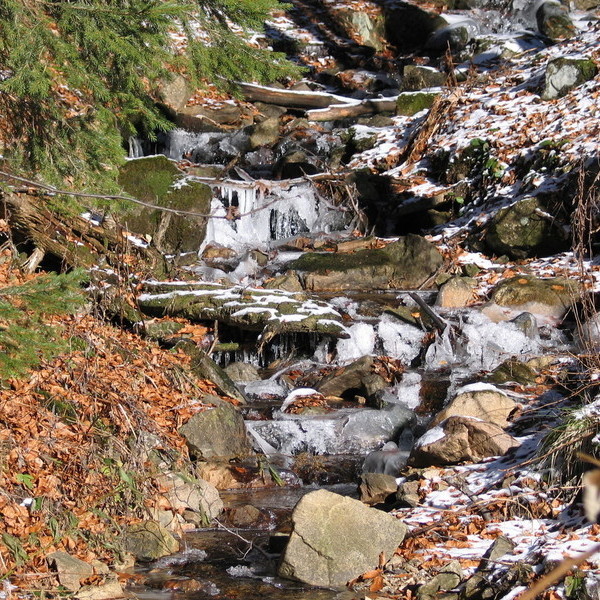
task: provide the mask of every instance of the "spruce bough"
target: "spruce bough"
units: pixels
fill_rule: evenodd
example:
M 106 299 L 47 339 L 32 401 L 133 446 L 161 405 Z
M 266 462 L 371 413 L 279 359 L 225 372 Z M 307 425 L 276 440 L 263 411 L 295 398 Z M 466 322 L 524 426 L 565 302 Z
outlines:
M 235 30 L 261 29 L 270 10 L 281 6 L 277 0 L 108 0 L 0 0 L 0 138 L 13 169 L 35 174 L 50 183 L 80 187 L 93 182 L 96 189 L 115 191 L 115 168 L 124 158 L 124 139 L 139 133 L 151 137 L 159 131 L 169 129 L 172 125 L 157 109 L 153 97 L 157 85 L 175 72 L 184 74 L 194 83 L 205 80 L 226 85 L 228 81 L 241 80 L 271 81 L 280 76 L 297 74 L 298 70 L 281 55 L 249 46 Z M 184 32 L 186 39 L 186 49 L 177 48 L 173 42 L 173 32 Z

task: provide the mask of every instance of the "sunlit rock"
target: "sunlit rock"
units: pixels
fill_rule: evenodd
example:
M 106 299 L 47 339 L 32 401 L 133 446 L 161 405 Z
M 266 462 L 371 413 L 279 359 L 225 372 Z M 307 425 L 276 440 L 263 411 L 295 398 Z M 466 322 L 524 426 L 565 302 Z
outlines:
M 545 100 L 552 100 L 566 95 L 569 91 L 587 81 L 594 78 L 598 72 L 598 68 L 592 59 L 561 57 L 553 60 L 548 63 L 545 74 L 544 86 L 540 96 Z
M 416 443 L 411 456 L 410 462 L 416 466 L 423 466 L 455 464 L 466 461 L 476 462 L 487 457 L 504 455 L 512 448 L 519 446 L 519 442 L 496 425 L 473 417 L 451 416 L 440 424 L 426 432 Z
M 407 528 L 402 522 L 390 514 L 367 507 L 359 501 L 323 490 L 318 490 L 303 497 L 294 510 L 292 517 L 293 529 L 279 568 L 281 576 L 300 580 L 311 585 L 341 588 L 350 580 L 378 565 L 380 553 L 390 558 L 404 538 Z
M 508 425 L 508 418 L 517 406 L 516 402 L 506 394 L 491 384 L 481 383 L 475 383 L 460 388 L 445 408 L 436 415 L 430 424 L 430 428 L 437 425 L 449 417 L 454 416 L 466 416 L 476 417 L 504 428 Z

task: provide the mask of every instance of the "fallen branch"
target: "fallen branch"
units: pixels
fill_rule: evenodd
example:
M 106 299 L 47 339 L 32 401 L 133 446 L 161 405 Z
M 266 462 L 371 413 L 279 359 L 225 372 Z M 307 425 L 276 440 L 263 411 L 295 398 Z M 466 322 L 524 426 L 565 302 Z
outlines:
M 237 84 L 247 100 L 255 102 L 257 101 L 286 107 L 305 108 L 324 108 L 334 104 L 345 104 L 350 105 L 355 104 L 360 101 L 324 92 L 314 91 L 305 91 L 281 89 L 247 83 L 239 83 Z
M 349 103 L 331 105 L 325 108 L 312 110 L 307 111 L 306 115 L 309 121 L 327 121 L 359 116 L 376 114 L 384 112 L 395 112 L 396 108 L 397 96 L 396 97 L 372 99 L 364 100 L 357 104 L 347 104 Z

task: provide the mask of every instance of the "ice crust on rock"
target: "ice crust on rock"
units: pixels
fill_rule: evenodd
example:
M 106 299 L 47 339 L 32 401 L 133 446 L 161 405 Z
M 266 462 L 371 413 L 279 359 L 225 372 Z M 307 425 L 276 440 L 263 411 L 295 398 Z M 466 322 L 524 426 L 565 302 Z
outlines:
M 471 371 L 482 370 L 492 370 L 503 361 L 511 356 L 522 357 L 539 352 L 541 348 L 540 342 L 529 337 L 515 324 L 507 321 L 495 323 L 479 312 L 472 312 L 467 314 L 459 327 L 460 336 L 456 337 L 448 327 L 427 350 L 425 361 L 428 369 L 437 369 L 448 366 L 459 365 Z

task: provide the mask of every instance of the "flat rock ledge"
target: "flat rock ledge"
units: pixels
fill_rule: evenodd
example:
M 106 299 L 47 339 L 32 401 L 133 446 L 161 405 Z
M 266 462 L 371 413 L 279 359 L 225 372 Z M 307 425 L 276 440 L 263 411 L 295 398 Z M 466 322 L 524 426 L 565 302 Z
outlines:
M 293 529 L 279 568 L 279 574 L 284 577 L 296 579 L 311 585 L 326 587 L 341 588 L 350 580 L 378 566 L 380 552 L 389 560 L 403 539 L 408 529 L 402 522 L 390 514 L 365 506 L 362 502 L 324 490 L 319 490 L 308 494 L 301 499 L 294 510 L 292 517 Z
M 272 289 L 264 289 L 235 286 L 229 287 L 214 283 L 194 282 L 145 282 L 144 293 L 139 296 L 138 304 L 141 311 L 152 316 L 163 316 L 167 315 L 187 318 L 193 321 L 216 320 L 247 330 L 260 331 L 269 339 L 279 333 L 289 333 L 314 332 L 344 338 L 350 337 L 342 323 L 342 316 L 328 303 L 312 298 L 307 295 Z

